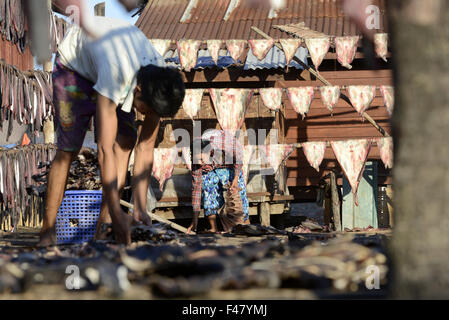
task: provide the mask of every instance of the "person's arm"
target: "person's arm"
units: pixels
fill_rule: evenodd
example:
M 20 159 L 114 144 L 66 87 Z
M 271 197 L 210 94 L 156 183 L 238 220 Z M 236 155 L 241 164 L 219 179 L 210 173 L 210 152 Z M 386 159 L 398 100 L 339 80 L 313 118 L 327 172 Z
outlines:
M 112 221 L 114 234 L 117 242 L 127 244 L 131 242 L 129 221 L 126 214 L 120 207 L 120 199 L 118 189 L 117 170 L 113 148 L 117 133 L 118 127 L 116 112 L 116 104 L 108 98 L 100 94 L 98 95 L 96 116 L 98 148 L 98 157 L 102 182 L 105 198 L 103 201 L 107 201 Z
M 160 117 L 154 113 L 146 115 L 138 140 L 135 150 L 135 155 L 132 184 L 133 184 L 134 210 L 134 218 L 138 221 L 140 221 L 147 225 L 151 225 L 151 219 L 147 213 L 147 193 L 150 182 L 154 156 L 154 148 L 159 128 Z

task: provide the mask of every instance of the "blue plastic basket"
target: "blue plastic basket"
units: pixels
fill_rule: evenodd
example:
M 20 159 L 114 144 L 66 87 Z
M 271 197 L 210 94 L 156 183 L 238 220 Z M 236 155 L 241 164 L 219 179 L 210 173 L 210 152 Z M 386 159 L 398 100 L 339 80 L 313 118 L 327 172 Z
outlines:
M 64 198 L 57 214 L 56 225 L 56 236 L 58 244 L 70 244 L 87 242 L 93 239 L 96 229 L 96 225 L 99 217 L 102 198 L 102 191 L 92 190 L 75 190 L 71 191 L 66 191 Z

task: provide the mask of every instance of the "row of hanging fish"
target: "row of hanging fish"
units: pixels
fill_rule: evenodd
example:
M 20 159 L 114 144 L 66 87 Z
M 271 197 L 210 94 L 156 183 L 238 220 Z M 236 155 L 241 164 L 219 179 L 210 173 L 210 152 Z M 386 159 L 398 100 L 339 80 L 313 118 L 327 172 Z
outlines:
M 35 227 L 42 218 L 43 210 L 42 195 L 45 191 L 46 187 L 46 180 L 42 177 L 47 173 L 47 169 L 56 154 L 56 146 L 51 144 L 35 144 L 7 150 L 0 150 L 0 204 L 1 208 L 0 217 L 0 226 L 10 231 L 19 225 L 31 224 Z
M 356 195 L 358 187 L 371 146 L 375 142 L 379 149 L 380 157 L 387 169 L 393 167 L 393 139 L 390 137 L 381 137 L 383 138 L 361 139 L 329 142 L 337 160 L 340 165 L 352 188 L 353 193 Z M 258 146 L 254 145 L 247 145 L 243 147 L 243 158 L 242 162 L 245 181 L 248 181 L 249 169 L 249 165 L 254 164 L 267 164 L 276 174 L 283 162 L 285 162 L 297 147 L 301 147 L 310 165 L 319 172 L 328 144 L 327 140 L 317 142 L 309 142 L 298 144 L 271 144 Z M 154 153 L 153 175 L 159 182 L 161 192 L 165 183 L 172 176 L 175 165 L 182 163 L 191 171 L 191 152 L 189 147 L 179 148 L 175 146 L 171 148 L 155 148 Z M 181 158 L 178 154 L 182 154 Z
M 14 67 L 8 64 L 0 63 L 1 93 L 0 124 L 0 131 L 5 130 L 5 123 L 8 123 L 7 140 L 13 130 L 13 121 L 15 121 L 20 125 L 31 125 L 32 129 L 37 136 L 44 120 L 53 113 L 52 100 L 53 93 L 52 78 L 50 73 L 37 70 L 26 72 L 21 72 Z
M 376 96 L 376 86 L 368 85 L 352 85 L 345 88 L 352 105 L 361 116 L 370 106 Z M 303 120 L 310 109 L 311 103 L 315 96 L 315 87 L 306 86 L 304 87 L 290 88 L 286 89 L 288 98 L 295 112 L 302 115 Z M 323 105 L 332 113 L 338 102 L 342 94 L 342 88 L 339 86 L 323 86 L 318 88 Z M 265 104 L 271 106 L 275 105 L 278 110 L 282 99 L 282 89 L 274 88 L 261 89 L 260 93 Z M 394 107 L 394 87 L 386 85 L 381 85 L 379 89 L 383 98 L 384 104 L 390 117 L 393 113 Z
M 184 165 L 190 170 L 192 170 L 191 155 L 190 147 L 179 147 L 175 146 L 171 148 L 158 148 L 154 149 L 154 160 L 152 170 L 152 174 L 159 182 L 160 191 L 163 191 L 165 182 L 173 175 L 175 165 Z M 259 163 L 268 164 L 275 174 L 284 160 L 285 161 L 294 150 L 294 145 L 278 144 L 271 144 L 262 146 L 248 145 L 243 148 L 243 158 L 242 160 L 244 177 L 247 182 L 248 176 L 248 170 L 249 166 L 253 161 L 257 150 L 260 150 L 259 159 L 255 161 Z
M 186 114 L 193 120 L 200 110 L 203 95 L 206 90 L 208 91 L 212 99 L 216 112 L 218 121 L 223 129 L 228 130 L 238 130 L 241 126 L 244 120 L 244 115 L 255 90 L 252 89 L 230 89 L 187 89 L 184 101 L 182 107 Z M 271 110 L 276 111 L 280 110 L 282 103 L 284 90 L 286 90 L 288 98 L 294 110 L 304 118 L 310 109 L 311 103 L 314 98 L 316 89 L 315 87 L 296 87 L 287 89 L 277 88 L 261 88 L 257 90 L 265 106 Z M 349 96 L 350 102 L 361 116 L 370 106 L 376 95 L 376 86 L 347 86 L 346 90 Z M 341 96 L 341 87 L 337 86 L 323 86 L 318 88 L 323 105 L 332 113 Z M 394 107 L 394 88 L 391 86 L 379 86 L 379 88 L 389 115 L 392 115 Z
M 207 40 L 206 42 L 209 53 L 216 65 L 218 62 L 219 52 L 224 43 L 229 55 L 233 58 L 236 63 L 245 61 L 244 53 L 249 44 L 252 54 L 259 60 L 263 60 L 274 45 L 278 42 L 282 48 L 286 58 L 287 66 L 290 64 L 299 48 L 303 43 L 302 39 L 293 38 L 291 39 L 280 39 L 276 42 L 274 39 L 258 40 Z M 304 39 L 305 46 L 307 47 L 314 65 L 317 70 L 332 45 L 335 49 L 339 63 L 346 68 L 351 69 L 351 64 L 355 57 L 360 39 L 358 36 L 332 37 L 323 36 L 318 38 L 312 38 Z M 178 51 L 181 66 L 187 73 L 196 67 L 198 56 L 198 51 L 203 42 L 202 40 L 180 40 L 175 43 Z M 374 43 L 377 56 L 387 62 L 388 50 L 388 34 L 384 33 L 376 33 Z M 166 39 L 152 39 L 151 42 L 157 51 L 164 57 L 171 45 L 172 40 Z

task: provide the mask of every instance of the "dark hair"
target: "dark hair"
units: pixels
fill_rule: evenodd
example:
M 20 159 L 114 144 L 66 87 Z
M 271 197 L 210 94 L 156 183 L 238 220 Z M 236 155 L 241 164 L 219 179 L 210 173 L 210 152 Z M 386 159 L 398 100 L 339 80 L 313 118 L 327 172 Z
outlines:
M 185 89 L 183 79 L 179 71 L 170 67 L 160 67 L 153 65 L 148 65 L 140 69 L 137 75 L 137 83 L 141 86 L 142 94 L 141 100 L 143 101 L 154 111 L 161 117 L 172 117 L 177 113 L 183 102 L 185 94 Z

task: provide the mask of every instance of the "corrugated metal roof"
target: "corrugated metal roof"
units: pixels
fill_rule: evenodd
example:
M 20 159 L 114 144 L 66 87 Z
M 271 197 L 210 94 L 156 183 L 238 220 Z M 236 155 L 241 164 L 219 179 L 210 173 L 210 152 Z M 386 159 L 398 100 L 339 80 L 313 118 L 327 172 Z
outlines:
M 219 55 L 218 64 L 216 65 L 207 49 L 206 50 L 201 49 L 198 52 L 197 64 L 194 69 L 217 68 L 215 67 L 221 68 L 225 68 L 230 66 L 234 64 L 234 60 L 228 54 L 226 50 L 221 50 Z M 179 61 L 178 49 L 174 50 L 169 50 L 164 57 L 166 62 L 168 66 L 177 68 L 181 70 L 180 59 Z
M 259 39 L 263 37 L 251 30 L 251 26 L 255 26 L 267 33 L 275 39 L 292 37 L 286 33 L 271 27 L 273 26 L 304 22 L 307 28 L 333 36 L 356 35 L 361 34 L 357 28 L 341 10 L 337 4 L 337 0 L 286 0 L 287 5 L 284 9 L 277 11 L 277 18 L 268 19 L 270 12 L 270 7 L 262 7 L 254 8 L 250 7 L 242 0 L 230 15 L 228 21 L 223 20 L 232 0 L 195 0 L 195 5 L 188 9 L 188 18 L 184 23 L 180 22 L 190 2 L 189 0 L 150 0 L 136 24 L 150 39 L 196 39 L 200 40 L 215 39 Z M 380 32 L 387 32 L 386 0 L 373 0 L 374 4 L 380 8 Z

